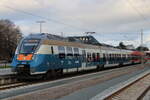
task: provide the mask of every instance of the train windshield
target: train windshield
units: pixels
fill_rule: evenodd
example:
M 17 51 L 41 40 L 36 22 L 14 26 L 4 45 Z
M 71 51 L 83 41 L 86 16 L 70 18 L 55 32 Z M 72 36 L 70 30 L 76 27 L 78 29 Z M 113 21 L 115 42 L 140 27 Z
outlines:
M 32 39 L 29 40 L 28 38 L 28 40 L 27 39 L 23 40 L 23 41 L 20 48 L 20 53 L 34 53 L 37 48 L 39 44 L 40 40 L 34 39 L 30 40 Z

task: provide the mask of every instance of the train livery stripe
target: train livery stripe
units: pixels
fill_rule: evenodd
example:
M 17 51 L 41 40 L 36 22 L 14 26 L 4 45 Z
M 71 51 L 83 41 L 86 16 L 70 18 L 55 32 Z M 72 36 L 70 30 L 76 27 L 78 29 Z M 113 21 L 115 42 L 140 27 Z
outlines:
M 60 41 L 56 40 L 44 40 L 42 43 L 42 44 L 47 45 L 52 45 L 65 46 L 70 46 L 82 48 L 87 48 L 96 49 L 100 49 L 100 46 L 97 46 L 84 44 L 71 42 Z
M 38 54 L 51 54 L 52 53 L 51 48 L 51 46 L 49 45 L 41 45 L 37 53 Z

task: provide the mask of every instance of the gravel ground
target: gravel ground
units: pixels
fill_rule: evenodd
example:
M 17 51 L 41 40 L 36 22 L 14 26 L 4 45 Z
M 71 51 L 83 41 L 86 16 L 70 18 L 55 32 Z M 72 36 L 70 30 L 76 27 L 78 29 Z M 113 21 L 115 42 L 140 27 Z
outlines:
M 150 86 L 150 74 L 147 75 L 147 76 L 141 79 L 135 83 L 131 85 L 127 88 L 126 88 L 110 97 L 105 100 L 138 100 L 139 96 Z
M 30 93 L 18 96 L 7 99 L 10 100 L 44 100 L 57 99 L 69 94 L 82 89 L 82 88 L 86 88 L 91 86 L 94 85 L 98 84 L 107 80 L 110 80 L 114 78 L 119 76 L 128 74 L 136 71 L 139 70 L 143 69 L 143 67 L 138 67 L 134 68 L 128 69 L 125 70 L 115 71 L 111 73 L 107 73 L 109 74 L 105 76 L 101 75 L 102 76 L 98 77 L 88 80 L 83 80 L 82 82 L 82 80 L 78 82 L 74 82 L 69 84 L 65 84 L 60 86 L 52 87 L 53 88 L 43 89 L 43 90 Z

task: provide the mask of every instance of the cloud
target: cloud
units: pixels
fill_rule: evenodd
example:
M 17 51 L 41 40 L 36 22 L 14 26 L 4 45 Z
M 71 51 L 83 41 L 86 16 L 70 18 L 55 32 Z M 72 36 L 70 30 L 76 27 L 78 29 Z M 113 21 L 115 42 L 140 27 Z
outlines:
M 149 7 L 150 1 L 148 0 L 1 0 L 0 5 L 0 10 L 1 18 L 5 19 L 6 18 L 11 20 L 15 22 L 21 29 L 24 34 L 35 33 L 39 32 L 39 25 L 35 22 L 38 20 L 45 20 L 46 22 L 43 27 L 43 32 L 53 33 L 56 34 L 60 34 L 60 32 L 62 32 L 66 33 L 65 36 L 75 34 L 73 35 L 78 35 L 84 32 L 89 31 L 93 31 L 97 32 L 98 37 L 99 41 L 109 43 L 116 45 L 120 41 L 125 41 L 126 44 L 132 43 L 136 45 L 140 45 L 137 43 L 140 39 L 139 33 L 142 27 L 146 33 L 145 34 L 147 37 L 149 33 L 146 31 L 150 31 L 149 27 L 150 23 L 150 15 L 149 10 L 150 12 L 150 5 Z M 27 14 L 22 12 L 22 13 L 14 9 L 19 9 L 19 10 L 31 13 L 34 15 Z M 13 8 L 15 8 L 11 9 L 4 6 L 8 6 Z M 146 40 L 146 41 L 149 40 L 148 36 Z M 132 40 L 136 41 L 136 42 L 132 42 Z M 38 17 L 41 16 L 43 17 Z M 113 41 L 115 42 L 110 42 Z

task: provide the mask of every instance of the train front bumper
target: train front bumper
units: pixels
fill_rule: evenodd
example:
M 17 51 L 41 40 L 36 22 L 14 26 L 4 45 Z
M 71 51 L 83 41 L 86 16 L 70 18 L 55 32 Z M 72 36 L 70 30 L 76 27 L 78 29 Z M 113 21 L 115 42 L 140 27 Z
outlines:
M 12 72 L 15 72 L 20 75 L 24 75 L 26 76 L 33 75 L 44 74 L 47 72 L 45 71 L 40 72 L 36 71 L 36 68 L 32 67 L 29 66 L 31 65 L 19 65 L 15 68 L 12 68 Z

